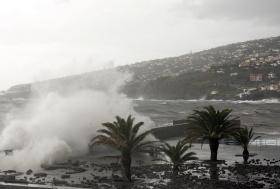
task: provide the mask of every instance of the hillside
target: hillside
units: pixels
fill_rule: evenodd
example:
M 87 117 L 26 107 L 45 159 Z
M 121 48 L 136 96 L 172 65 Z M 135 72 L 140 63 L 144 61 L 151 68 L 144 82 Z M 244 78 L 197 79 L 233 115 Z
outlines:
M 247 99 L 280 98 L 280 36 L 269 38 L 249 41 L 227 45 L 195 53 L 186 54 L 181 56 L 145 61 L 129 65 L 117 67 L 118 70 L 133 73 L 133 80 L 126 85 L 123 90 L 129 97 L 134 98 L 142 97 L 146 98 L 167 99 L 195 99 L 199 98 L 216 99 Z M 104 71 L 97 71 L 89 73 L 50 80 L 48 82 L 54 89 L 59 90 L 59 86 L 66 86 L 70 84 L 95 88 L 102 88 L 102 82 L 91 82 L 97 80 L 98 76 L 103 75 Z M 30 92 L 30 84 L 12 86 L 9 90 L 5 91 L 2 95 L 5 99 L 10 98 L 27 98 Z
M 195 99 L 199 98 L 216 99 L 251 99 L 274 98 L 280 98 L 280 84 L 280 37 L 269 38 L 232 44 L 182 56 L 155 60 L 148 61 L 122 67 L 120 69 L 129 71 L 135 73 L 134 80 L 125 87 L 125 93 L 132 97 L 136 98 L 141 96 L 145 98 L 176 99 Z

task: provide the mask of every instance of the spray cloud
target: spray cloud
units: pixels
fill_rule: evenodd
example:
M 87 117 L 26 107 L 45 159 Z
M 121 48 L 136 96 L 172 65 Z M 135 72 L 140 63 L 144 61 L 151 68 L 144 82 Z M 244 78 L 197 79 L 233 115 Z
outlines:
M 152 126 L 152 120 L 139 114 L 134 111 L 132 101 L 122 94 L 118 93 L 118 89 L 130 78 L 129 74 L 120 73 L 114 70 L 110 70 L 100 74 L 91 74 L 95 78 L 90 78 L 89 75 L 71 82 L 67 85 L 56 82 L 41 83 L 33 86 L 33 90 L 38 94 L 37 98 L 29 102 L 19 114 L 14 118 L 7 120 L 5 127 L 2 130 L 0 138 L 0 149 L 14 149 L 13 155 L 7 156 L 2 155 L 0 158 L 0 164 L 1 168 L 26 170 L 28 168 L 38 169 L 43 164 L 49 164 L 66 158 L 70 156 L 77 156 L 86 154 L 88 150 L 88 142 L 95 134 L 103 122 L 113 121 L 115 115 L 119 115 L 125 117 L 131 114 L 136 117 L 136 120 L 145 122 L 146 127 Z M 102 89 L 93 89 L 91 80 L 95 83 L 101 83 Z

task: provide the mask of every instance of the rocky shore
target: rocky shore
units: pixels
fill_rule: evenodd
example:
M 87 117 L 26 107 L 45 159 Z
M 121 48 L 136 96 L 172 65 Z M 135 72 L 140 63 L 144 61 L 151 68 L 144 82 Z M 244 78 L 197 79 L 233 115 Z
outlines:
M 10 170 L 1 173 L 0 181 L 4 182 L 0 186 L 0 188 L 5 188 L 3 184 L 12 183 L 22 184 L 22 186 L 27 186 L 27 184 L 39 184 L 43 188 L 46 186 L 62 186 L 84 188 L 129 188 L 138 189 L 142 188 L 165 189 L 172 188 L 170 189 L 191 188 L 199 189 L 220 188 L 277 188 L 280 184 L 280 169 L 279 160 L 274 159 L 270 160 L 266 159 L 252 159 L 249 163 L 245 165 L 239 162 L 231 163 L 224 161 L 219 161 L 215 164 L 208 161 L 194 161 L 184 165 L 178 175 L 172 175 L 171 166 L 167 164 L 162 164 L 140 165 L 140 163 L 132 168 L 133 176 L 133 182 L 129 184 L 123 182 L 120 176 L 120 169 L 119 165 L 115 163 L 107 164 L 96 164 L 90 161 L 84 162 L 67 163 L 48 167 L 41 172 L 34 172 L 30 169 L 25 173 L 20 173 Z

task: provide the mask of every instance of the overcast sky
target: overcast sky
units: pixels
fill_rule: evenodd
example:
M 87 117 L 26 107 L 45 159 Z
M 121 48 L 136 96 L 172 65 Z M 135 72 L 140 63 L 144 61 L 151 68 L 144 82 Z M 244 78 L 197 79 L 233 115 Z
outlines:
M 180 55 L 234 42 L 280 35 L 280 0 L 23 0 L 0 0 L 0 89 L 5 89 L 14 84 L 29 82 L 88 71 L 114 65 L 127 64 L 143 60 Z

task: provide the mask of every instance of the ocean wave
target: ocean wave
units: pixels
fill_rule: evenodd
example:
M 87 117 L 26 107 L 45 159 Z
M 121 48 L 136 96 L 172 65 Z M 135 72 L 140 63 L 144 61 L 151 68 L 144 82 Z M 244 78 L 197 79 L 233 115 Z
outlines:
M 140 101 L 144 101 L 145 99 L 141 96 L 135 99 L 131 99 L 133 100 Z
M 131 100 L 135 100 L 140 101 L 138 100 L 145 101 L 149 101 L 160 102 L 164 104 L 166 104 L 168 102 L 225 102 L 239 104 L 271 104 L 280 103 L 280 100 L 278 99 L 270 99 L 252 100 L 231 100 L 213 99 L 187 99 L 189 100 L 181 99 L 170 100 L 154 99 L 133 99 Z
M 267 135 L 279 135 L 280 137 L 280 132 L 278 131 L 273 131 L 271 132 L 266 132 Z
M 249 104 L 271 104 L 280 103 L 280 100 L 278 99 L 270 99 L 254 100 L 229 100 L 213 99 L 207 100 L 197 99 L 193 99 L 191 100 L 187 100 L 185 101 L 196 102 L 223 102 L 236 103 L 240 104 L 244 103 Z
M 279 99 L 264 99 L 260 100 L 255 100 L 257 101 L 251 100 L 245 100 L 231 101 L 234 103 L 241 103 L 256 104 L 271 104 L 280 103 Z

